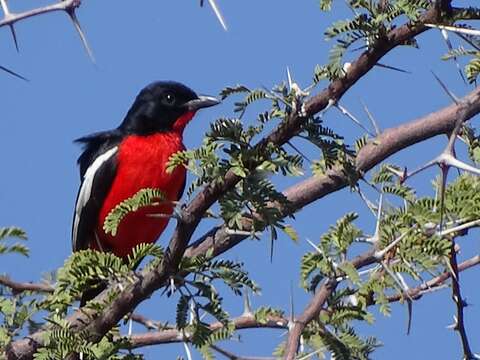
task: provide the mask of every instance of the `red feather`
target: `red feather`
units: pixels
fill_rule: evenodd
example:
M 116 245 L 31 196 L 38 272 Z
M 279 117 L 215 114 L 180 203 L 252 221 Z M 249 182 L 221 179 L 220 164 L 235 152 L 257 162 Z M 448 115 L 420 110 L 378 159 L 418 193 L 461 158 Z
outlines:
M 145 136 L 130 135 L 123 140 L 119 147 L 117 173 L 99 214 L 97 232 L 101 245 L 110 249 L 117 256 L 124 257 L 131 253 L 132 249 L 140 243 L 152 243 L 156 241 L 167 226 L 169 219 L 148 216 L 148 214 L 160 213 L 169 215 L 173 213 L 174 205 L 170 204 L 163 204 L 156 206 L 145 207 L 128 214 L 121 222 L 115 236 L 104 233 L 103 226 L 105 219 L 112 209 L 125 200 L 131 197 L 142 189 L 149 188 L 160 189 L 165 195 L 167 200 L 177 201 L 185 180 L 187 170 L 183 167 L 178 167 L 171 173 L 166 173 L 166 165 L 171 155 L 184 149 L 182 138 L 183 130 L 195 113 L 191 112 L 179 118 L 173 126 L 174 131 Z M 97 244 L 92 244 L 93 248 L 98 248 Z

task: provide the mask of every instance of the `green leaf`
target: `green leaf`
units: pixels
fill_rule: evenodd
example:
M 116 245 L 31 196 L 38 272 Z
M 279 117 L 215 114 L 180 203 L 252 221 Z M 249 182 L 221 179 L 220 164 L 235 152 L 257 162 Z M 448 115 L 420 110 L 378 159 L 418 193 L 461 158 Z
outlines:
M 2 240 L 13 237 L 18 239 L 25 240 L 27 239 L 26 233 L 20 228 L 11 226 L 13 227 L 4 227 L 0 228 L 0 240 Z
M 353 284 L 358 285 L 362 282 L 356 268 L 349 262 L 345 262 L 340 264 L 339 264 L 338 268 L 343 272 L 345 273 L 345 274 Z
M 105 219 L 103 226 L 103 230 L 108 234 L 110 233 L 113 237 L 117 234 L 118 228 L 123 218 L 132 212 L 136 211 L 140 208 L 154 205 L 160 201 L 166 200 L 165 194 L 160 189 L 146 188 L 138 191 L 136 194 L 117 205 L 111 210 Z
M 223 89 L 220 93 L 221 99 L 223 100 L 230 96 L 234 94 L 249 92 L 251 91 L 246 87 L 243 85 L 238 85 L 231 87 L 227 87 Z
M 291 225 L 287 225 L 283 227 L 282 228 L 283 232 L 291 239 L 295 242 L 298 243 L 299 237 L 297 231 Z

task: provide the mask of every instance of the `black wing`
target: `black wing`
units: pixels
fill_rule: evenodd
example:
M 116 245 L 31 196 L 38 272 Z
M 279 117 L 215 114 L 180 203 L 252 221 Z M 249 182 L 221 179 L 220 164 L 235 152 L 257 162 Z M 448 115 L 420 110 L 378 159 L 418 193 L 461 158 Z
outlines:
M 76 141 L 85 144 L 84 151 L 79 158 L 78 161 L 80 167 L 81 183 L 77 197 L 72 228 L 72 243 L 73 251 L 76 251 L 88 248 L 92 242 L 96 241 L 96 235 L 95 230 L 97 226 L 98 216 L 104 200 L 107 195 L 116 174 L 118 145 L 121 140 L 121 136 L 115 132 L 106 132 L 91 135 Z

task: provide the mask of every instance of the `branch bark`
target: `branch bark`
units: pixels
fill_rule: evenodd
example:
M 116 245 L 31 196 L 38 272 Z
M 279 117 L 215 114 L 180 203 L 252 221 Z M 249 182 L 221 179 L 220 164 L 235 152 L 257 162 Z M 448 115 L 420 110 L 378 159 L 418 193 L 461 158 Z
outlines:
M 64 11 L 68 13 L 73 11 L 79 7 L 81 3 L 81 0 L 65 0 L 53 4 L 37 8 L 23 12 L 19 13 L 7 12 L 9 13 L 4 14 L 4 18 L 0 22 L 0 27 L 7 26 L 13 26 L 15 23 L 25 19 L 44 14 L 52 12 L 60 11 Z
M 160 331 L 144 333 L 145 334 L 131 335 L 128 339 L 131 347 L 135 348 L 160 344 L 182 342 L 189 342 L 189 337 L 187 332 L 176 330 L 178 329 L 169 329 Z M 266 322 L 258 322 L 253 314 L 249 315 L 243 315 L 230 321 L 234 324 L 236 330 L 257 328 L 288 329 L 288 319 L 278 316 L 269 316 Z M 217 322 L 210 325 L 210 330 L 215 331 L 224 327 L 223 323 Z
M 47 283 L 34 283 L 26 282 L 24 283 L 20 282 L 16 282 L 12 280 L 6 276 L 0 276 L 0 284 L 7 287 L 11 289 L 13 294 L 16 294 L 27 291 L 46 293 L 51 293 L 54 291 L 54 287 Z

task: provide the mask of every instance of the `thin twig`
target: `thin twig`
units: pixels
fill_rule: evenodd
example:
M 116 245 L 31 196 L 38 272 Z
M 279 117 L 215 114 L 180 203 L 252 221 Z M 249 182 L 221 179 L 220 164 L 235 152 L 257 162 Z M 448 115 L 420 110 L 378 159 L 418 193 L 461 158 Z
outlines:
M 460 285 L 459 270 L 457 260 L 457 255 L 454 249 L 455 243 L 454 239 L 452 239 L 452 248 L 451 253 L 449 258 L 450 266 L 453 271 L 452 277 L 452 299 L 456 305 L 456 309 L 457 313 L 456 318 L 456 322 L 454 328 L 458 333 L 460 337 L 462 345 L 465 360 L 475 359 L 469 343 L 467 332 L 465 326 L 464 313 L 464 309 L 467 305 L 462 297 Z
M 45 282 L 41 283 L 21 282 L 16 282 L 12 280 L 6 276 L 0 276 L 0 284 L 7 287 L 11 289 L 14 294 L 18 294 L 27 291 L 45 293 L 53 293 L 55 287 Z
M 136 348 L 147 346 L 169 343 L 189 342 L 189 335 L 182 331 L 175 329 L 164 329 L 166 330 L 153 331 L 141 334 L 134 334 L 129 337 L 129 346 Z M 265 321 L 260 322 L 256 320 L 254 314 L 244 315 L 230 320 L 229 323 L 233 324 L 236 330 L 258 328 L 283 329 L 288 329 L 288 319 L 278 316 L 268 316 Z M 223 328 L 224 324 L 216 322 L 209 325 L 210 331 L 216 331 Z

